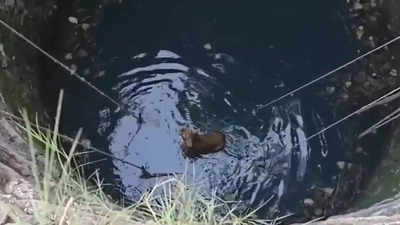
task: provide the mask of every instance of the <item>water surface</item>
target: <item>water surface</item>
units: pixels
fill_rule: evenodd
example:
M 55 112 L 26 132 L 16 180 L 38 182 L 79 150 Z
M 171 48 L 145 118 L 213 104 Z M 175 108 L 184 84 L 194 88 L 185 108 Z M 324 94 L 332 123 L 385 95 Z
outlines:
M 267 102 L 346 61 L 355 54 L 343 18 L 344 2 L 298 1 L 286 2 L 254 1 L 250 3 L 241 1 L 171 1 L 137 0 L 106 8 L 104 20 L 97 33 L 97 43 L 106 72 L 104 76 L 93 79 L 95 84 L 140 116 L 140 121 L 126 110 L 116 110 L 103 99 L 80 90 L 66 95 L 65 129 L 71 131 L 83 125 L 94 145 L 128 161 L 144 167 L 153 173 L 188 172 L 196 171 L 196 178 L 206 190 L 217 190 L 222 197 L 243 201 L 243 207 L 257 207 L 273 197 L 260 214 L 267 216 L 294 212 L 301 207 L 301 202 L 308 194 L 312 185 L 335 187 L 338 171 L 336 161 L 342 159 L 344 147 L 339 131 L 334 129 L 310 141 L 305 138 L 331 122 L 332 116 L 326 106 L 310 91 L 302 92 L 263 110 L 257 110 L 257 106 Z M 126 198 L 134 199 L 153 184 L 155 179 L 141 179 L 142 171 L 117 161 L 107 159 L 93 165 L 92 170 L 97 169 L 114 190 L 122 192 Z M 210 155 L 196 161 L 189 161 L 183 158 L 180 147 L 179 129 L 189 127 L 204 131 L 216 129 L 224 132 L 228 136 L 226 150 L 229 154 L 222 152 Z M 76 113 L 77 101 L 84 110 Z M 104 159 L 99 155 L 92 155 L 91 160 Z

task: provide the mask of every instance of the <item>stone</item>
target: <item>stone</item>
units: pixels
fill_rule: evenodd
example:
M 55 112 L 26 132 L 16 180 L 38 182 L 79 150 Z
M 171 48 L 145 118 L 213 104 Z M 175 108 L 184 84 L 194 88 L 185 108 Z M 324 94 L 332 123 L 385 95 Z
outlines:
M 78 24 L 78 19 L 75 17 L 70 16 L 69 18 L 68 16 L 68 21 L 73 24 Z
M 359 3 L 361 2 L 355 2 L 354 5 L 354 9 L 357 10 L 362 10 L 363 9 L 363 5 L 361 4 Z
M 102 77 L 107 73 L 105 72 L 107 71 L 103 70 L 99 72 L 96 77 Z
M 91 72 L 90 68 L 86 68 L 83 73 L 83 75 L 87 76 L 87 74 L 88 76 Z
M 343 100 L 348 100 L 349 99 L 349 95 L 346 93 L 341 93 L 340 96 Z
M 314 211 L 314 215 L 319 216 L 321 216 L 323 214 L 323 210 L 320 208 L 315 208 Z
M 87 51 L 83 49 L 79 49 L 77 53 L 77 56 L 80 58 L 84 58 L 88 56 L 88 52 Z
M 310 199 L 311 198 L 307 198 L 303 200 L 304 205 L 306 206 L 310 206 L 314 205 L 314 200 Z
M 14 7 L 15 5 L 15 0 L 6 0 L 4 4 L 5 4 L 6 7 Z
M 81 26 L 81 27 L 84 31 L 88 31 L 86 30 L 90 29 L 91 25 L 87 23 L 83 23 Z
M 369 36 L 368 41 L 368 43 L 370 47 L 375 48 L 376 46 L 376 44 L 373 37 L 371 36 Z
M 0 58 L 1 68 L 5 69 L 6 68 L 8 67 L 8 58 L 6 54 L 4 48 L 4 46 L 1 42 L 0 45 Z
M 73 64 L 70 66 L 70 68 L 71 72 L 70 70 L 71 74 L 77 73 L 76 72 L 78 69 L 77 65 Z
M 8 218 L 8 214 L 10 209 L 3 204 L 1 204 L 0 207 L 0 224 L 5 224 Z
M 65 60 L 72 60 L 73 58 L 72 53 L 68 53 L 64 56 Z
M 345 166 L 345 162 L 343 161 L 339 161 L 335 163 L 337 164 L 335 165 L 337 165 L 339 169 L 343 170 Z
M 0 45 L 0 54 L 4 56 L 6 55 L 4 50 L 4 46 L 1 42 Z
M 363 26 L 359 26 L 357 29 L 356 34 L 358 39 L 360 40 L 363 36 L 365 31 L 364 32 L 364 27 Z
M 348 170 L 352 169 L 354 165 L 351 163 L 347 163 L 347 168 Z
M 8 61 L 5 57 L 1 57 L 0 55 L 0 59 L 1 63 L 0 61 L 1 65 L 1 68 L 6 69 L 8 66 Z
M 384 63 L 384 64 L 381 69 L 381 70 L 385 72 L 390 71 L 392 66 L 391 65 L 389 62 L 388 62 Z
M 205 45 L 203 46 L 205 50 L 212 50 L 212 45 L 209 43 L 205 43 L 207 44 L 203 44 Z
M 353 81 L 359 84 L 363 83 L 367 80 L 366 73 L 362 71 L 360 72 L 359 72 L 353 77 Z
M 327 187 L 329 188 L 322 188 L 322 190 L 326 195 L 327 196 L 331 196 L 333 194 L 334 190 L 335 189 L 331 188 Z
M 395 77 L 399 74 L 398 73 L 396 69 L 392 69 L 390 72 L 390 75 Z
M 331 95 L 332 94 L 335 92 L 336 88 L 333 86 L 327 86 L 326 89 L 327 94 Z

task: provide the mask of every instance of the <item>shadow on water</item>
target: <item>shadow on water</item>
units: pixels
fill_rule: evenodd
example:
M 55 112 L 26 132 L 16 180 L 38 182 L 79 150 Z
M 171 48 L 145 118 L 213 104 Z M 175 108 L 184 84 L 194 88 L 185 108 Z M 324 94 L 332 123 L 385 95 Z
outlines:
M 256 106 L 274 98 L 349 59 L 355 54 L 343 18 L 343 6 L 341 1 L 324 2 L 315 0 L 306 2 L 283 2 L 255 1 L 250 4 L 239 1 L 129 1 L 105 9 L 104 21 L 97 31 L 97 44 L 105 65 L 106 75 L 93 80 L 96 85 L 141 115 L 142 123 L 124 111 L 117 111 L 100 97 L 87 90 L 83 85 L 69 79 L 59 78 L 58 84 L 66 89 L 65 108 L 63 126 L 66 131 L 72 132 L 81 126 L 85 127 L 87 136 L 94 145 L 130 162 L 143 166 L 154 173 L 184 172 L 187 167 L 190 175 L 195 167 L 197 179 L 205 189 L 217 189 L 219 194 L 227 199 L 243 201 L 243 208 L 256 207 L 273 197 L 260 214 L 268 216 L 297 211 L 312 185 L 335 186 L 338 172 L 336 161 L 343 158 L 343 144 L 339 130 L 332 130 L 310 141 L 305 138 L 331 122 L 332 116 L 327 106 L 311 93 L 304 92 L 259 112 Z M 91 160 L 102 160 L 93 164 L 89 171 L 99 170 L 111 189 L 134 201 L 143 190 L 152 186 L 156 179 L 140 179 L 141 171 L 119 162 L 93 154 Z M 179 131 L 183 127 L 191 127 L 204 131 L 215 129 L 223 131 L 229 137 L 226 149 L 236 158 L 221 152 L 196 161 L 186 161 L 181 155 Z

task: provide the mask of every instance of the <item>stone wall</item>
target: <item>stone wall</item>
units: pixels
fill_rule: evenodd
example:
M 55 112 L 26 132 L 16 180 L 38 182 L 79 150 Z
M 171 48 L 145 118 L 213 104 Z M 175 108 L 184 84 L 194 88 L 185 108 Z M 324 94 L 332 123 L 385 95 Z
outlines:
M 0 25 L 0 62 L 1 66 L 0 71 L 0 224 L 12 223 L 16 222 L 11 215 L 15 215 L 23 222 L 27 224 L 33 224 L 33 205 L 37 196 L 33 187 L 33 175 L 31 169 L 32 164 L 29 149 L 22 135 L 23 131 L 16 126 L 15 120 L 12 120 L 8 113 L 13 113 L 19 115 L 18 110 L 23 107 L 29 111 L 32 119 L 37 112 L 38 118 L 42 121 L 48 121 L 45 111 L 41 105 L 39 91 L 40 63 L 41 58 L 37 51 L 26 44 L 18 37 Z M 0 19 L 9 24 L 22 33 L 36 42 L 39 43 L 44 40 L 41 35 L 45 33 L 44 27 L 49 21 L 52 14 L 56 12 L 58 6 L 52 1 L 46 1 L 46 3 L 37 4 L 36 1 L 14 0 L 2 0 L 0 3 Z
M 41 104 L 39 91 L 41 72 L 41 61 L 46 59 L 12 33 L 0 26 L 0 111 L 0 224 L 7 222 L 13 222 L 7 213 L 12 211 L 17 212 L 23 221 L 31 224 L 33 219 L 32 214 L 32 203 L 36 197 L 32 185 L 33 180 L 30 168 L 31 163 L 28 148 L 20 132 L 4 111 L 17 113 L 19 107 L 24 106 L 31 112 L 38 112 L 43 121 L 49 120 Z M 400 47 L 391 47 L 364 60 L 356 68 L 359 72 L 350 74 L 342 72 L 329 81 L 336 85 L 335 92 L 324 96 L 335 105 L 347 104 L 349 108 L 336 109 L 344 114 L 348 110 L 371 100 L 388 90 L 399 85 L 400 57 Z M 393 0 L 348 0 L 350 30 L 360 45 L 360 49 L 372 48 L 387 41 L 400 33 L 400 22 L 398 14 L 400 2 Z M 46 1 L 39 4 L 35 1 L 21 0 L 0 0 L 0 17 L 37 43 L 42 43 L 52 37 L 45 28 L 51 27 L 51 20 L 58 11 L 60 7 L 53 1 Z M 374 202 L 391 197 L 400 191 L 399 187 L 400 179 L 380 189 L 376 184 L 387 184 L 384 180 L 393 181 L 400 169 L 397 163 L 400 159 L 398 137 L 400 133 L 400 127 L 397 123 L 391 127 L 390 136 L 387 141 L 384 163 L 378 166 L 374 173 L 367 175 L 373 177 L 362 194 L 362 199 L 355 204 L 353 208 L 359 208 L 370 205 Z M 316 224 L 400 224 L 400 200 L 396 196 L 370 207 L 353 213 L 332 217 L 325 221 Z

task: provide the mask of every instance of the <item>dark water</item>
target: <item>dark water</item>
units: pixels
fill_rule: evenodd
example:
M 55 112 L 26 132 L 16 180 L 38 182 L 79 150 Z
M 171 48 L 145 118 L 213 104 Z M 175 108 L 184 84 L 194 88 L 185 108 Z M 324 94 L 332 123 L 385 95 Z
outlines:
M 310 91 L 302 92 L 271 107 L 258 111 L 256 106 L 267 102 L 346 61 L 355 55 L 343 16 L 344 1 L 225 1 L 173 1 L 135 0 L 107 8 L 104 20 L 97 33 L 97 43 L 106 72 L 105 76 L 93 80 L 96 85 L 143 117 L 143 124 L 125 111 L 118 111 L 106 101 L 77 82 L 65 82 L 61 85 L 67 90 L 63 123 L 64 130 L 72 132 L 82 125 L 94 145 L 128 161 L 143 166 L 153 173 L 187 172 L 189 177 L 195 177 L 205 189 L 216 190 L 224 198 L 244 201 L 242 207 L 257 207 L 272 196 L 273 198 L 260 213 L 263 217 L 297 211 L 312 185 L 335 187 L 338 171 L 336 161 L 343 159 L 343 146 L 339 130 L 332 130 L 308 142 L 305 138 L 331 122 L 332 118 L 328 108 Z M 221 152 L 193 162 L 183 159 L 180 147 L 179 129 L 188 126 L 204 131 L 215 129 L 223 131 L 228 137 L 227 149 L 234 157 Z M 140 179 L 141 171 L 117 161 L 106 159 L 92 165 L 90 171 L 97 169 L 110 185 L 108 189 L 121 192 L 128 198 L 135 199 L 140 192 L 151 186 L 156 179 Z M 91 160 L 102 160 L 102 155 L 92 155 Z

